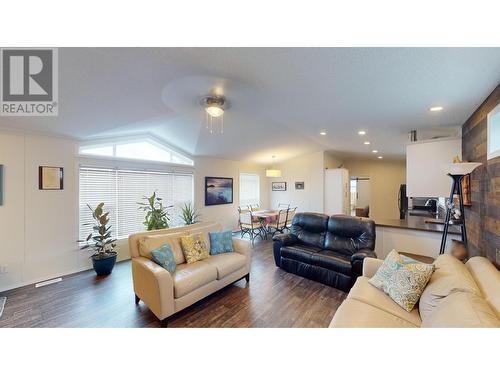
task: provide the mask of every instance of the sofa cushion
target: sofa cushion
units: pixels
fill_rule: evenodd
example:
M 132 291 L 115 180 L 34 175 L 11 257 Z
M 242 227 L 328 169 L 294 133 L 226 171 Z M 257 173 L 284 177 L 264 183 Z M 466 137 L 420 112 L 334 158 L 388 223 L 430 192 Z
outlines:
M 174 297 L 179 298 L 193 291 L 198 288 L 207 284 L 217 279 L 217 268 L 210 264 L 205 262 L 197 262 L 193 263 L 187 263 L 179 264 L 172 276 L 174 284 Z
M 204 238 L 203 234 L 199 233 L 197 234 L 193 234 L 189 236 L 180 236 L 181 244 L 183 253 L 187 263 L 193 263 L 206 258 L 210 256 L 208 248 Z
M 221 279 L 230 274 L 246 266 L 246 257 L 238 253 L 232 252 L 230 253 L 225 253 L 212 256 L 202 261 L 214 266 L 217 270 L 217 279 Z
M 300 242 L 306 245 L 317 247 L 323 247 L 324 245 L 325 234 L 327 229 L 328 219 L 329 219 L 327 215 L 316 213 L 297 213 L 294 217 L 292 222 L 291 233 L 297 236 Z
M 311 264 L 315 265 L 341 273 L 345 275 L 351 275 L 351 265 L 350 258 L 334 251 L 328 250 L 323 250 L 316 253 L 311 256 Z
M 152 251 L 151 253 L 153 261 L 161 266 L 166 269 L 170 273 L 174 273 L 176 266 L 176 264 L 170 244 L 164 244 L 159 248 Z
M 421 326 L 421 320 L 417 309 L 413 309 L 410 313 L 402 308 L 387 295 L 382 291 L 376 288 L 369 283 L 369 279 L 362 276 L 358 277 L 353 287 L 349 293 L 348 298 L 360 301 L 375 307 L 406 321 L 410 324 L 417 326 Z
M 318 253 L 322 249 L 317 247 L 312 247 L 307 245 L 297 244 L 281 247 L 281 257 L 295 260 L 306 263 L 311 263 L 312 254 Z
M 463 263 L 454 257 L 448 254 L 442 254 L 434 261 L 435 270 L 426 288 L 423 292 L 419 304 L 419 312 L 423 321 L 438 305 L 440 300 L 457 291 L 468 292 L 481 295 L 480 291 L 472 276 Z
M 406 320 L 378 308 L 355 299 L 347 298 L 337 310 L 330 324 L 330 327 L 335 328 L 416 328 L 417 326 L 412 324 Z
M 497 270 L 491 261 L 484 257 L 475 256 L 469 259 L 466 264 L 467 269 L 469 270 L 481 292 L 483 297 L 489 304 L 495 312 L 498 318 L 500 319 L 500 271 Z
M 479 296 L 473 293 L 467 292 L 456 291 L 441 299 L 440 303 L 422 320 L 422 327 L 435 328 L 500 328 L 500 322 L 496 315 L 486 301 Z
M 229 252 L 233 252 L 232 231 L 228 230 L 229 231 L 215 232 L 209 232 L 210 242 L 210 254 L 215 255 Z
M 152 260 L 151 251 L 155 249 L 159 248 L 165 244 L 169 244 L 172 250 L 176 263 L 179 264 L 186 262 L 182 250 L 180 241 L 180 237 L 186 233 L 174 232 L 174 233 L 160 234 L 155 235 L 147 236 L 140 238 L 138 244 L 139 250 L 139 254 L 142 256 Z
M 343 215 L 334 215 L 329 218 L 325 240 L 325 249 L 331 250 L 348 255 L 352 255 L 362 249 L 367 249 L 374 250 L 375 246 L 375 223 L 373 220 Z
M 381 266 L 373 277 L 368 281 L 374 286 L 382 290 L 392 298 L 399 305 L 407 311 L 410 312 L 418 301 L 434 270 L 434 265 L 425 264 L 399 254 L 394 250 L 389 253 Z

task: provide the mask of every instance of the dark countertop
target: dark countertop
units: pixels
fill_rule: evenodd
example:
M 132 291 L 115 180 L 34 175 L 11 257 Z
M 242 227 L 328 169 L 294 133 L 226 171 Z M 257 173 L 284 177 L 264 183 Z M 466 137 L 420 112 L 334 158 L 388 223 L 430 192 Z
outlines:
M 417 230 L 442 233 L 444 229 L 444 225 L 431 223 L 427 223 L 424 221 L 432 219 L 431 217 L 414 216 L 407 215 L 407 218 L 402 220 L 396 219 L 373 219 L 377 225 L 375 226 L 397 228 L 402 229 Z M 454 225 L 450 225 L 448 233 L 451 234 L 460 234 L 460 228 Z

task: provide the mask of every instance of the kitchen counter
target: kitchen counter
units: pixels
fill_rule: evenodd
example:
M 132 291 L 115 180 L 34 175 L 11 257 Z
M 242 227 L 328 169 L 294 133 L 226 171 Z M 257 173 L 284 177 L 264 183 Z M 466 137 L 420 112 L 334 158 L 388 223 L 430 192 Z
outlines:
M 373 219 L 378 227 L 388 227 L 393 228 L 414 230 L 443 233 L 444 228 L 444 224 L 426 223 L 426 220 L 432 220 L 432 217 L 415 216 L 407 215 L 407 218 L 402 220 L 396 219 Z M 451 234 L 460 234 L 460 228 L 454 225 L 450 225 L 448 233 Z

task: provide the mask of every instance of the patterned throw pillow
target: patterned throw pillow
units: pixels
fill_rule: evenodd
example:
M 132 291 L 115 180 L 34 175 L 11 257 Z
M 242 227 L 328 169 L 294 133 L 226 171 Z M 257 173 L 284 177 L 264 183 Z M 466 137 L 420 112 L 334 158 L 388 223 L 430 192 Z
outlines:
M 411 312 L 421 295 L 431 277 L 434 270 L 434 265 L 422 263 L 400 254 L 393 250 L 388 255 L 376 273 L 369 281 L 370 284 L 383 291 L 388 295 L 399 305 L 408 312 Z
M 190 236 L 181 236 L 181 244 L 184 255 L 187 263 L 192 263 L 210 257 L 209 252 L 205 242 L 203 238 L 202 234 L 194 234 Z
M 229 231 L 213 232 L 209 232 L 210 240 L 210 254 L 213 255 L 221 254 L 222 253 L 233 252 L 232 231 L 228 230 Z
M 176 265 L 175 259 L 170 244 L 165 244 L 162 246 L 152 251 L 151 252 L 151 256 L 153 261 L 161 266 L 166 269 L 169 273 L 173 273 L 175 271 Z

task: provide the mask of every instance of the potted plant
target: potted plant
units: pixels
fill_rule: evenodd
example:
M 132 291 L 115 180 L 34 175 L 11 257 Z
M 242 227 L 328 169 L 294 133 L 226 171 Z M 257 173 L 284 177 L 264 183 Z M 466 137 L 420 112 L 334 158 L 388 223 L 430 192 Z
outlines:
M 167 209 L 173 206 L 164 207 L 162 202 L 162 198 L 156 196 L 156 190 L 151 197 L 143 197 L 143 201 L 144 200 L 148 202 L 146 203 L 137 202 L 142 207 L 138 207 L 146 212 L 144 224 L 147 230 L 148 231 L 168 228 L 170 219 L 168 214 Z
M 196 223 L 199 221 L 200 214 L 196 212 L 195 208 L 194 207 L 191 203 L 186 203 L 182 208 L 182 212 L 181 217 L 185 224 L 186 225 L 188 225 Z
M 90 249 L 95 252 L 91 256 L 93 267 L 98 276 L 109 275 L 112 271 L 116 262 L 117 254 L 115 250 L 116 244 L 116 239 L 111 238 L 111 226 L 108 226 L 109 220 L 108 216 L 110 212 L 103 212 L 104 203 L 99 203 L 97 207 L 94 209 L 89 205 L 87 205 L 91 212 L 94 220 L 93 226 L 93 230 L 83 242 L 87 243 L 81 249 Z

